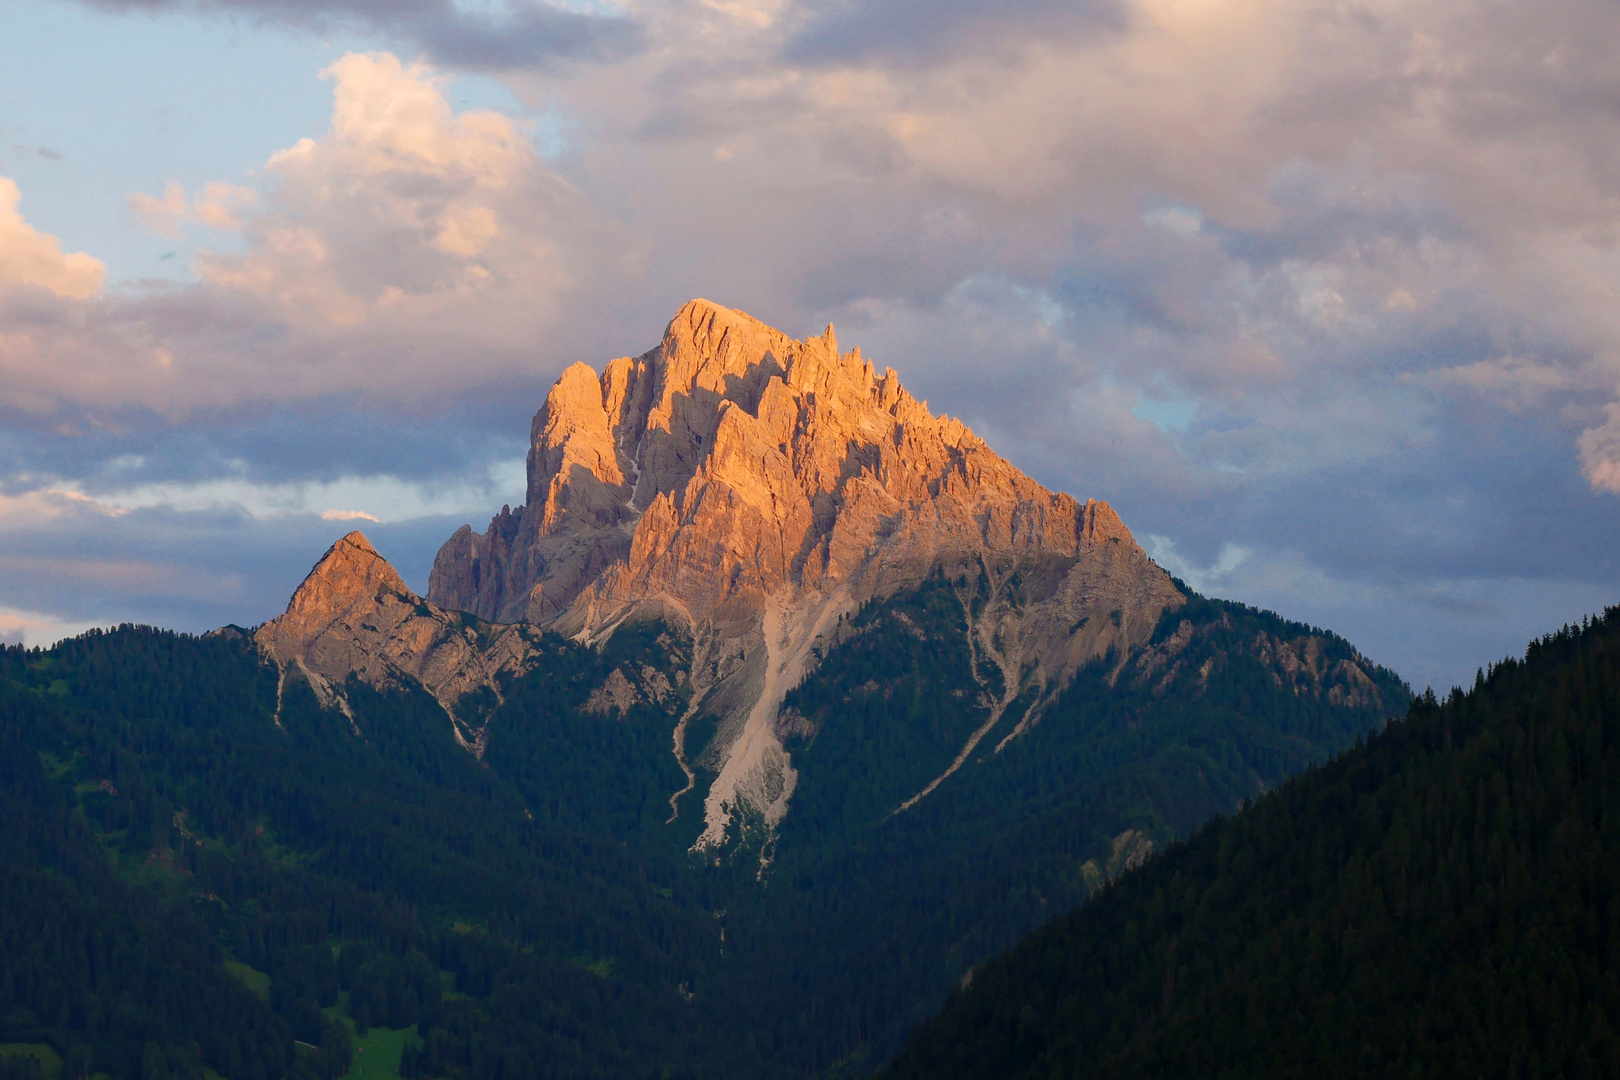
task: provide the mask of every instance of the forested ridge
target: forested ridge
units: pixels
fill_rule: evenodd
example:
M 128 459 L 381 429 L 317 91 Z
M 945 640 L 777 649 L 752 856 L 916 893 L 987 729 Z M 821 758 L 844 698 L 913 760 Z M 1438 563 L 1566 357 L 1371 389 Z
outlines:
M 1598 619 L 1534 641 L 1525 655 L 1483 671 L 1470 692 L 1417 699 L 1404 720 L 1197 834 L 978 971 L 882 1076 L 886 1079 L 1146 1077 L 1603 1077 L 1620 1075 L 1620 654 L 1620 607 Z
M 301 678 L 280 678 L 239 634 L 200 638 L 137 627 L 92 632 L 48 650 L 0 650 L 0 890 L 0 1046 L 49 1045 L 69 1077 L 330 1078 L 348 1069 L 366 1028 L 408 1029 L 400 1074 L 494 1080 L 548 1077 L 794 1077 L 859 1074 L 879 1064 L 967 970 L 1097 888 L 1125 864 L 1345 745 L 1406 701 L 1404 687 L 1383 671 L 1369 700 L 1331 701 L 1348 683 L 1329 674 L 1354 652 L 1339 639 L 1243 607 L 1195 598 L 1156 632 L 1153 658 L 1096 664 L 998 756 L 991 741 L 954 779 L 903 815 L 892 812 L 946 763 L 986 708 L 959 657 L 961 613 L 949 582 L 940 578 L 853 615 L 849 634 L 790 700 L 799 719 L 789 737 L 804 783 L 765 870 L 746 835 L 718 859 L 691 857 L 706 773 L 670 822 L 669 797 L 685 780 L 670 750 L 690 644 L 657 622 L 624 627 L 601 650 L 546 636 L 540 666 L 489 704 L 491 741 L 481 761 L 456 745 L 442 707 L 417 688 L 378 692 L 352 680 L 345 690 L 353 715 L 322 706 Z M 611 712 L 585 706 L 613 671 L 670 689 Z M 1311 655 L 1314 691 L 1256 641 Z M 701 761 L 702 719 L 689 731 L 688 757 Z M 0 1056 L 6 1070 L 28 1069 L 31 1059 Z
M 293 1039 L 320 1045 L 334 993 L 288 994 L 287 985 L 328 986 L 330 981 L 289 974 L 320 959 L 343 967 L 348 1016 L 360 1025 L 419 1026 L 449 1048 L 471 1026 L 485 1036 L 473 1053 L 499 1058 L 503 1032 L 534 1065 L 513 1075 L 661 1075 L 633 1034 L 657 1029 L 658 1005 L 585 969 L 604 954 L 657 973 L 684 919 L 651 876 L 655 863 L 630 857 L 611 839 L 543 820 L 548 803 L 527 807 L 518 792 L 453 744 L 443 712 L 423 694 L 373 695 L 352 684 L 356 721 L 320 707 L 303 683 L 288 681 L 277 725 L 275 676 L 241 642 L 129 628 L 77 638 L 47 653 L 5 650 L 3 728 L 16 753 L 6 753 L 7 843 L 6 930 L 25 946 L 0 952 L 0 1043 L 49 1042 L 75 1064 L 117 1076 L 155 1076 L 153 1054 L 196 1077 L 204 1066 L 232 1079 L 282 1076 L 307 1063 Z M 271 976 L 271 1002 L 261 1003 L 224 971 L 226 955 Z M 481 994 L 440 999 L 441 973 Z M 389 990 L 425 967 L 433 978 L 415 991 Z M 259 1040 L 235 1053 L 210 1037 L 241 1039 L 244 1027 Z M 707 915 L 684 920 L 688 931 L 714 936 Z M 593 673 L 569 656 L 579 681 Z M 606 1026 L 614 1038 L 581 1038 Z

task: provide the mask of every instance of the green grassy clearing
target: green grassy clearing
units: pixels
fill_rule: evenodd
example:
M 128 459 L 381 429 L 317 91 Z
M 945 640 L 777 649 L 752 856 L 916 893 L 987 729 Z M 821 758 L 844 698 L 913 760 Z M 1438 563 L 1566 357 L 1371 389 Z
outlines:
M 416 1025 L 402 1029 L 371 1028 L 365 1037 L 357 1038 L 354 1061 L 347 1076 L 353 1080 L 400 1080 L 398 1070 L 405 1045 L 418 1043 L 419 1039 Z
M 226 960 L 224 965 L 228 973 L 242 982 L 260 999 L 268 1001 L 271 981 L 269 975 L 238 961 Z
M 0 1057 L 12 1057 L 31 1056 L 39 1060 L 47 1080 L 60 1080 L 62 1060 L 59 1054 L 48 1044 L 7 1043 L 0 1045 Z
M 612 977 L 612 963 L 610 959 L 592 957 L 588 955 L 569 957 L 571 962 L 600 978 L 607 979 Z

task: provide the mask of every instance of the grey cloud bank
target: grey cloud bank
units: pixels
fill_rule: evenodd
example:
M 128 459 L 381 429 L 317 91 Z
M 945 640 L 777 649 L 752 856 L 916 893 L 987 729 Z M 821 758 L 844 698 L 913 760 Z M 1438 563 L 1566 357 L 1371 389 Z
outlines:
M 1128 16 L 1128 7 L 1113 0 L 1007 0 L 994 6 L 978 0 L 867 0 L 863 2 L 797 4 L 784 15 L 784 22 L 793 27 L 782 48 L 782 55 L 790 61 L 814 64 L 867 63 L 900 63 L 924 67 L 1019 44 L 1033 38 L 1063 40 L 1085 34 L 1124 29 Z
M 122 13 L 227 14 L 315 30 L 345 25 L 369 30 L 442 63 L 470 70 L 500 71 L 569 61 L 600 62 L 614 60 L 636 52 L 644 46 L 643 30 L 634 20 L 625 17 L 573 11 L 547 3 L 518 0 L 499 12 L 468 10 L 450 0 L 80 0 L 90 6 Z

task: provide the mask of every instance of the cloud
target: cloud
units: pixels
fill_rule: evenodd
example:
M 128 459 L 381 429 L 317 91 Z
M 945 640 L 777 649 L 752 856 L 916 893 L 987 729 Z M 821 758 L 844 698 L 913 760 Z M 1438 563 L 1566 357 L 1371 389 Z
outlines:
M 951 203 L 965 222 L 1002 221 L 1002 242 L 976 254 L 1062 303 L 1073 342 L 1084 351 L 1112 358 L 1113 379 L 1199 408 L 1180 447 L 1205 465 L 1260 476 L 1393 455 L 1450 435 L 1439 423 L 1451 398 L 1471 393 L 1507 409 L 1556 410 L 1612 391 L 1620 262 L 1608 255 L 1620 172 L 1590 149 L 1613 136 L 1614 118 L 1600 103 L 1613 82 L 1599 56 L 1620 40 L 1594 3 L 1560 3 L 1543 24 L 1500 9 L 1438 3 L 1345 10 L 1304 3 L 1182 4 L 1152 1 L 1129 5 L 1117 33 L 1063 38 L 1025 28 L 1012 54 L 1003 38 L 976 49 L 926 51 L 926 64 L 879 64 L 858 49 L 817 54 L 818 69 L 789 84 L 799 109 L 775 108 L 784 125 L 858 125 L 888 134 L 899 177 L 936 206 Z M 842 80 L 826 66 L 842 58 L 851 66 Z M 840 93 L 859 68 L 861 94 Z
M 64 160 L 64 155 L 50 147 L 42 145 L 32 147 L 21 143 L 13 144 L 13 153 L 19 158 L 37 157 L 42 160 L 52 162 L 59 162 Z
M 498 11 L 469 11 L 452 0 L 82 0 L 92 6 L 120 12 L 152 12 L 221 13 L 322 31 L 337 27 L 353 27 L 381 34 L 413 51 L 422 51 L 435 61 L 467 69 L 496 71 L 552 65 L 560 61 L 605 62 L 636 53 L 644 44 L 642 28 L 625 16 L 569 10 L 540 0 L 510 0 Z
M 179 511 L 166 508 L 145 508 L 112 518 L 95 515 L 65 516 L 6 532 L 6 549 L 0 553 L 0 631 L 21 626 L 30 645 L 90 626 L 134 621 L 200 632 L 231 622 L 250 626 L 282 612 L 291 594 L 327 545 L 354 527 L 352 522 L 323 520 L 315 513 L 258 518 L 225 509 Z M 434 551 L 461 522 L 447 517 L 428 517 L 405 523 L 366 524 L 367 535 L 416 589 L 424 590 Z
M 1579 379 L 1578 373 L 1570 370 L 1571 365 L 1547 358 L 1505 354 L 1459 366 L 1434 370 L 1426 376 L 1435 386 L 1464 388 L 1478 394 L 1509 410 L 1522 411 L 1544 406 L 1549 400 L 1565 398 L 1573 394 L 1590 393 L 1598 388 Z
M 68 516 L 88 514 L 116 517 L 121 511 L 101 505 L 81 492 L 50 487 L 44 487 L 14 494 L 0 494 L 0 532 L 29 527 Z
M 47 613 L 23 610 L 0 606 L 0 643 L 5 645 L 48 648 L 64 638 L 75 636 L 92 628 L 96 623 L 74 620 L 64 620 Z
M 797 25 L 784 44 L 783 53 L 789 60 L 814 64 L 882 62 L 929 65 L 967 55 L 986 53 L 1006 44 L 1037 37 L 1048 41 L 1070 39 L 1080 34 L 1122 30 L 1128 8 L 1114 0 L 1007 0 L 991 5 L 978 0 L 850 0 L 846 2 L 798 4 L 787 20 Z
M 1620 495 L 1620 404 L 1610 403 L 1605 408 L 1607 418 L 1604 424 L 1584 430 L 1577 441 L 1583 472 L 1594 488 Z
M 180 227 L 189 217 L 189 210 L 183 185 L 171 180 L 166 186 L 164 195 L 160 198 L 142 193 L 134 193 L 129 196 L 130 205 L 145 227 L 157 235 L 170 239 L 180 239 Z
M 345 475 L 329 481 L 303 479 L 278 483 L 256 482 L 239 475 L 189 482 L 140 483 L 122 487 L 105 487 L 91 496 L 73 489 L 45 491 L 48 498 L 77 500 L 81 506 L 112 517 L 145 509 L 187 512 L 227 512 L 265 519 L 312 513 L 327 521 L 360 520 L 395 522 L 430 516 L 461 514 L 476 518 L 524 488 L 522 460 L 495 462 L 480 475 L 473 473 L 432 481 L 406 481 L 390 475 Z M 351 509 L 320 509 L 336 503 Z M 5 504 L 0 501 L 0 522 L 4 522 Z
M 1255 555 L 1252 549 L 1228 542 L 1223 544 L 1215 560 L 1209 566 L 1198 566 L 1181 556 L 1171 538 L 1156 534 L 1149 534 L 1144 545 L 1155 562 L 1196 590 L 1205 593 L 1220 592 L 1230 584 L 1232 575 Z
M 469 295 L 522 276 L 527 286 L 554 292 L 569 283 L 570 271 L 553 258 L 555 231 L 564 225 L 560 211 L 589 212 L 571 191 L 549 174 L 524 133 L 510 118 L 489 111 L 455 115 L 443 96 L 440 78 L 424 65 L 405 66 L 394 56 L 350 54 L 323 73 L 336 83 L 332 133 L 320 141 L 306 139 L 272 156 L 266 168 L 280 180 L 276 209 L 252 223 L 258 245 L 245 259 L 214 258 L 204 266 L 207 280 L 276 299 L 298 294 L 300 304 L 316 303 L 338 322 L 353 321 L 374 310 Z
M 133 193 L 128 197 L 131 208 L 147 229 L 164 238 L 180 240 L 182 223 L 198 223 L 217 230 L 237 231 L 243 228 L 242 214 L 259 203 L 259 193 L 254 189 L 217 181 L 208 183 L 188 202 L 183 185 L 170 180 L 161 198 L 141 193 Z
M 209 9 L 307 25 L 366 25 L 427 60 L 355 54 L 332 66 L 332 126 L 280 151 L 251 180 L 252 204 L 178 186 L 131 202 L 155 227 L 193 242 L 196 283 L 77 299 L 37 288 L 0 294 L 5 459 L 44 485 L 125 507 L 119 530 L 240 513 L 279 529 L 338 507 L 393 522 L 450 508 L 430 488 L 483 499 L 491 464 L 519 457 L 526 418 L 565 363 L 643 351 L 681 301 L 703 294 L 802 335 L 826 323 L 1051 486 L 1115 502 L 1139 536 L 1161 535 L 1184 567 L 1215 587 L 1421 651 L 1424 637 L 1379 624 L 1441 618 L 1455 641 L 1495 650 L 1529 623 L 1620 591 L 1609 535 L 1620 525 L 1620 134 L 1614 112 L 1620 28 L 1603 0 L 1553 0 L 1532 10 L 1451 0 L 1020 3 L 793 3 L 788 0 L 635 0 L 626 19 L 559 23 L 537 6 L 534 25 L 584 27 L 575 43 L 523 31 L 501 40 L 449 3 L 239 3 Z M 572 133 L 543 159 L 524 120 L 447 104 L 446 71 L 496 68 L 519 99 Z M 198 225 L 233 230 L 229 251 L 212 252 Z M 411 498 L 363 500 L 354 485 Z M 1253 553 L 1223 571 L 1224 550 Z
M 33 229 L 17 210 L 21 195 L 16 183 L 0 175 L 0 288 L 9 283 L 38 287 L 63 298 L 86 299 L 101 291 L 104 268 L 103 262 L 83 253 L 62 254 L 57 238 Z
M 248 484 L 128 489 L 95 495 L 45 488 L 0 495 L 0 635 L 21 629 L 28 645 L 41 644 L 92 626 L 136 620 L 198 632 L 229 622 L 252 625 L 277 613 L 322 550 L 357 521 L 365 521 L 368 535 L 416 588 L 424 590 L 434 551 L 466 519 L 461 509 L 476 506 L 474 519 L 522 492 L 521 464 L 503 470 L 476 494 L 427 484 L 412 490 L 396 482 L 351 478 L 338 484 L 272 487 Z M 335 503 L 361 509 L 319 511 Z
M 1418 689 L 1431 685 L 1441 692 L 1453 685 L 1469 685 L 1477 669 L 1508 656 L 1521 655 L 1528 640 L 1601 608 L 1609 596 L 1589 583 L 1551 582 L 1534 577 L 1431 575 L 1420 584 L 1385 582 L 1326 571 L 1297 549 L 1272 545 L 1256 548 L 1218 581 L 1206 583 L 1211 594 L 1238 597 L 1251 604 L 1284 612 L 1289 618 L 1341 634 L 1374 662 L 1391 667 Z
M 40 255 L 20 271 L 54 287 L 65 302 L 0 301 L 0 332 L 8 335 L 0 366 L 14 405 L 41 413 L 75 408 L 151 410 L 176 419 L 198 409 L 307 400 L 341 392 L 387 402 L 415 402 L 534 370 L 537 341 L 567 346 L 570 302 L 635 261 L 634 242 L 545 164 L 518 120 L 490 111 L 455 112 L 443 97 L 444 78 L 423 64 L 406 65 L 390 54 L 350 54 L 328 68 L 335 96 L 331 131 L 279 151 L 267 162 L 261 189 L 214 181 L 191 197 L 175 182 L 160 196 L 132 195 L 130 204 L 152 230 L 173 238 L 187 222 L 238 233 L 241 253 L 194 252 L 199 279 L 195 284 L 120 294 L 90 308 L 66 303 L 99 282 L 99 264 L 82 256 L 59 257 L 55 271 Z M 19 217 L 10 232 L 44 253 L 54 255 L 54 241 L 36 236 Z

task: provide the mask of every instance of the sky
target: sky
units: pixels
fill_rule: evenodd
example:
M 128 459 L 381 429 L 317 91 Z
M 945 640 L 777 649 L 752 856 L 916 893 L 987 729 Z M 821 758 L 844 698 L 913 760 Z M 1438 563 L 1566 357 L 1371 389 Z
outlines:
M 195 631 L 271 618 L 330 541 L 359 526 L 418 590 L 443 539 L 521 500 L 528 420 L 563 367 L 647 351 L 683 301 L 702 296 L 804 337 L 826 325 L 1047 486 L 1112 503 L 1151 555 L 1194 588 L 1337 631 L 1417 686 L 1444 688 L 1620 596 L 1620 26 L 1609 0 L 1551 0 L 1535 5 L 1429 0 L 621 0 L 9 0 L 0 7 L 0 640 L 41 644 L 90 626 L 135 621 Z

